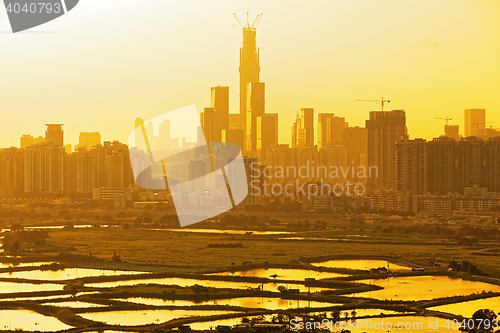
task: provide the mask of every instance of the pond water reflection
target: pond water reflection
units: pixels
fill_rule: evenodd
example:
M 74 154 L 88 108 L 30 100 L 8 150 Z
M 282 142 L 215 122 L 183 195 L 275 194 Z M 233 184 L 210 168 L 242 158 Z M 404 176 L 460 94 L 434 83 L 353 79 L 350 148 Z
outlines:
M 72 327 L 61 322 L 57 318 L 42 315 L 28 310 L 0 310 L 0 329 L 7 330 L 51 331 L 55 331 L 68 329 Z
M 302 300 L 294 300 L 278 298 L 262 297 L 244 297 L 228 299 L 221 299 L 197 302 L 182 300 L 168 300 L 149 298 L 144 298 L 136 297 L 138 298 L 116 299 L 117 300 L 157 306 L 165 306 L 169 305 L 174 306 L 212 305 L 224 305 L 246 307 L 250 308 L 279 309 L 314 307 L 325 307 L 341 305 L 342 304 L 335 304 L 331 303 Z
M 263 284 L 251 282 L 221 281 L 211 280 L 186 279 L 182 278 L 157 278 L 155 279 L 144 279 L 121 281 L 90 283 L 84 285 L 88 287 L 105 287 L 130 286 L 141 284 L 177 285 L 182 287 L 191 286 L 196 284 L 207 287 L 240 289 L 257 288 Z M 293 289 L 299 289 L 300 292 L 308 292 L 309 288 L 303 285 L 295 284 L 264 283 L 264 291 L 277 291 L 279 285 L 285 285 L 285 287 Z M 324 290 L 328 290 L 328 288 L 310 287 L 311 292 L 318 292 Z
M 361 282 L 369 283 L 383 287 L 384 289 L 375 291 L 360 293 L 356 296 L 374 298 L 383 300 L 385 299 L 392 300 L 422 300 L 463 295 L 468 295 L 474 293 L 481 293 L 483 290 L 490 291 L 500 292 L 500 286 L 490 284 L 481 282 L 459 279 L 455 279 L 445 276 L 414 276 L 412 277 L 399 277 L 382 279 L 364 280 Z
M 403 266 L 391 263 L 385 260 L 331 260 L 325 262 L 315 263 L 311 263 L 312 266 L 320 267 L 335 268 L 343 268 L 357 270 L 369 270 L 373 268 L 377 268 L 382 267 L 388 268 L 393 271 L 411 271 L 411 267 Z
M 302 281 L 307 278 L 323 279 L 328 278 L 344 277 L 349 275 L 330 272 L 320 272 L 311 270 L 301 269 L 293 269 L 271 268 L 266 269 L 258 269 L 242 271 L 217 273 L 211 275 L 234 276 L 260 277 L 263 278 L 274 278 L 284 280 L 291 280 Z
M 205 316 L 225 314 L 230 313 L 234 313 L 234 311 L 198 310 L 139 310 L 141 311 L 133 310 L 127 310 L 123 311 L 113 311 L 103 312 L 85 313 L 79 314 L 81 317 L 92 320 L 106 323 L 112 325 L 137 325 L 156 324 L 183 317 L 198 316 Z
M 493 298 L 482 299 L 476 300 L 445 305 L 428 308 L 430 310 L 445 312 L 457 315 L 461 315 L 470 319 L 476 311 L 480 309 L 489 309 L 493 310 L 498 315 L 500 311 L 500 297 L 491 297 Z

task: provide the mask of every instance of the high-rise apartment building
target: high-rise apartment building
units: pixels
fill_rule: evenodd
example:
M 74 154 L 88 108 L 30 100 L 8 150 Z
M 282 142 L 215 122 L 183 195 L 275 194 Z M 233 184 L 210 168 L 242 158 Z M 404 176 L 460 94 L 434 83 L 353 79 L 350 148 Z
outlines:
M 80 132 L 79 139 L 79 143 L 78 148 L 83 148 L 87 150 L 90 150 L 101 143 L 101 136 L 99 132 Z
M 20 139 L 20 148 L 23 149 L 28 148 L 29 146 L 41 143 L 46 142 L 45 137 L 40 136 L 36 138 L 35 138 L 31 135 L 22 135 Z
M 58 146 L 62 147 L 64 144 L 64 136 L 62 128 L 63 124 L 46 124 L 47 128 L 45 134 L 45 138 L 47 143 L 52 143 L 56 146 Z
M 406 119 L 404 110 L 394 110 L 392 111 L 374 111 L 370 112 L 370 118 L 366 122 L 366 127 L 368 130 L 368 163 L 369 167 L 377 167 L 379 176 L 375 180 L 375 184 L 378 186 L 393 188 L 395 179 L 395 155 L 396 143 L 406 137 L 407 132 L 406 127 Z
M 428 192 L 427 157 L 427 142 L 422 139 L 408 140 L 407 139 L 397 142 L 395 154 L 395 190 L 401 194 L 408 195 L 424 194 Z
M 464 112 L 464 137 L 475 136 L 482 136 L 485 129 L 486 122 L 485 109 L 466 109 Z
M 460 139 L 459 130 L 459 125 L 445 125 L 445 136 L 451 138 L 458 141 Z
M 21 195 L 24 190 L 24 154 L 22 149 L 13 147 L 1 150 L 0 151 L 0 195 L 5 196 Z
M 64 189 L 64 158 L 65 154 L 64 147 L 53 142 L 57 139 L 59 144 L 59 135 L 52 137 L 48 135 L 51 141 L 46 143 L 31 146 L 24 151 L 24 193 L 61 193 Z

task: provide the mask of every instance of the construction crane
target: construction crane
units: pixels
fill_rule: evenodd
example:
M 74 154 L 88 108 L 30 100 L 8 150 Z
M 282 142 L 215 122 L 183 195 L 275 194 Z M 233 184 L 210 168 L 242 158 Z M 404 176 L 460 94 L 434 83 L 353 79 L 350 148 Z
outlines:
M 448 121 L 453 119 L 447 116 L 445 117 L 436 117 L 435 119 L 441 120 L 445 120 L 446 122 L 447 127 L 448 125 Z
M 492 121 L 490 122 L 486 122 L 485 125 L 488 124 L 492 124 L 496 122 Z M 491 130 L 493 127 L 493 125 L 489 125 L 490 127 Z
M 233 13 L 234 16 L 240 25 L 243 29 L 256 29 L 259 24 L 261 19 L 263 15 L 263 13 L 262 13 L 258 15 L 257 16 L 252 23 L 253 24 L 250 24 L 248 11 L 247 13 L 247 21 L 246 25 L 243 25 L 236 15 L 237 14 Z
M 385 100 L 382 96 L 381 100 L 356 100 L 354 101 L 370 102 L 376 102 L 381 103 L 381 111 L 383 111 L 384 107 L 384 103 L 390 103 L 390 100 Z

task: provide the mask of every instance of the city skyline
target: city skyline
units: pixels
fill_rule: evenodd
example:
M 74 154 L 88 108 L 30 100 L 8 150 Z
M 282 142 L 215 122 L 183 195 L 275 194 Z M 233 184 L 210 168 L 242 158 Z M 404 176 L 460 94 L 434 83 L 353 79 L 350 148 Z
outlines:
M 286 19 L 299 17 L 300 6 L 295 7 L 289 17 L 280 12 L 278 6 L 258 2 L 251 6 L 232 6 L 222 0 L 216 10 L 220 20 L 201 33 L 211 42 L 199 45 L 205 52 L 199 52 L 194 44 L 168 36 L 169 47 L 160 45 L 149 66 L 138 68 L 143 60 L 138 52 L 117 56 L 109 49 L 97 58 L 91 54 L 88 63 L 80 54 L 84 47 L 89 47 L 88 51 L 104 46 L 106 31 L 91 44 L 89 37 L 72 24 L 78 23 L 95 8 L 92 0 L 67 18 L 55 21 L 43 28 L 57 33 L 35 33 L 22 35 L 23 40 L 2 33 L 0 39 L 7 60 L 1 67 L 8 79 L 2 85 L 3 94 L 0 101 L 7 123 L 23 124 L 19 126 L 3 126 L 0 147 L 18 146 L 18 136 L 29 133 L 43 134 L 38 124 L 46 121 L 67 123 L 67 141 L 75 145 L 79 131 L 102 132 L 106 141 L 115 139 L 124 142 L 130 127 L 130 119 L 149 116 L 194 103 L 200 113 L 210 102 L 209 86 L 229 86 L 230 101 L 229 108 L 231 114 L 238 113 L 238 50 L 241 46 L 241 29 L 231 13 L 243 16 L 248 9 L 252 18 L 262 11 L 264 15 L 257 32 L 257 45 L 260 49 L 261 81 L 266 83 L 266 112 L 279 114 L 279 143 L 290 143 L 289 129 L 298 110 L 313 107 L 316 113 L 332 113 L 347 120 L 350 126 L 363 126 L 369 112 L 379 110 L 379 104 L 355 103 L 355 99 L 374 99 L 383 96 L 391 100 L 390 109 L 403 109 L 407 112 L 409 137 L 430 139 L 443 133 L 443 122 L 433 118 L 451 116 L 451 124 L 460 124 L 460 134 L 464 133 L 463 109 L 485 108 L 493 127 L 499 127 L 498 110 L 500 103 L 494 93 L 499 88 L 498 63 L 499 50 L 497 22 L 492 19 L 499 10 L 499 4 L 485 0 L 474 5 L 453 1 L 456 17 L 444 16 L 447 3 L 431 6 L 429 2 L 396 5 L 391 1 L 383 1 L 381 8 L 390 8 L 388 15 L 394 22 L 378 21 L 372 32 L 361 29 L 378 19 L 379 11 L 363 0 L 351 5 L 321 2 L 313 5 L 334 13 L 335 22 L 324 20 L 321 12 L 315 24 L 296 27 Z M 196 9 L 193 13 L 179 5 L 175 13 L 194 16 L 198 19 L 192 31 L 201 32 L 199 27 L 209 19 L 200 14 L 203 10 L 214 11 L 209 6 Z M 37 89 L 47 71 L 39 66 L 43 63 L 63 66 L 50 85 Z M 13 58 L 18 53 L 32 53 L 31 46 L 40 48 L 40 62 L 22 63 L 23 57 Z M 417 29 L 416 21 L 406 13 L 413 8 L 429 25 Z M 122 29 L 124 10 L 117 7 L 117 22 L 112 29 Z M 133 42 L 143 27 L 136 27 L 136 32 L 127 28 L 119 33 L 129 33 Z M 183 52 L 190 52 L 189 62 L 180 62 L 177 69 L 172 68 L 175 59 L 188 56 Z M 339 17 L 343 13 L 359 13 L 351 23 Z M 159 60 L 172 46 L 181 54 Z M 54 54 L 50 49 L 59 50 L 67 40 L 73 48 Z M 280 26 L 296 39 L 296 43 L 275 28 Z M 97 23 L 90 29 L 97 29 L 102 20 L 101 14 L 95 12 Z M 144 20 L 142 8 L 135 8 L 138 20 Z M 353 28 L 365 31 L 366 37 L 351 33 Z M 148 50 L 154 45 L 147 40 L 139 43 Z M 104 80 L 97 80 L 96 71 L 107 73 Z M 403 32 L 388 31 L 397 22 Z M 67 39 L 80 35 L 80 46 Z M 467 29 L 458 25 L 468 14 Z M 73 59 L 81 68 L 71 67 L 67 58 Z M 332 43 L 325 44 L 320 41 L 328 35 Z M 167 23 L 151 20 L 157 28 Z M 159 85 L 147 84 L 148 93 L 143 88 L 151 79 Z M 311 14 L 304 14 L 304 20 L 312 20 Z M 134 99 L 126 96 L 134 88 Z M 453 34 L 444 32 L 451 27 L 455 29 Z M 387 45 L 378 46 L 377 41 L 386 41 Z M 75 77 L 60 74 L 66 70 Z M 173 4 L 160 7 L 159 13 Z M 178 19 L 167 24 L 181 24 Z M 367 51 L 370 57 L 360 56 Z M 410 33 L 403 39 L 402 32 Z M 431 8 L 430 14 L 423 11 Z M 44 48 L 40 43 L 49 43 Z

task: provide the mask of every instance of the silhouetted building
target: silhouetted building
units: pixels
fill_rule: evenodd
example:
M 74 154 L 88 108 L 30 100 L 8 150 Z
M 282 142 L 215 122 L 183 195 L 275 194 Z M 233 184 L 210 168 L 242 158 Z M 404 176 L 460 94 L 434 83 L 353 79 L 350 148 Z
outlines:
M 32 145 L 46 142 L 45 137 L 40 136 L 36 138 L 35 138 L 31 135 L 22 135 L 22 136 L 20 139 L 20 145 L 21 149 L 23 149 L 27 148 Z
M 257 153 L 257 117 L 261 116 L 265 114 L 265 83 L 261 82 L 251 82 L 247 84 L 247 114 L 245 134 L 245 151 Z
M 207 108 L 204 108 L 204 112 L 200 113 L 200 122 L 202 126 L 206 142 L 208 143 L 215 142 L 221 142 L 221 137 L 220 130 L 218 126 L 218 119 L 216 114 L 214 108 Z
M 53 143 L 54 145 L 62 147 L 64 144 L 64 136 L 62 128 L 63 124 L 46 124 L 47 128 L 45 134 L 45 138 L 47 143 Z
M 0 150 L 0 196 L 12 196 L 21 195 L 24 190 L 24 153 L 23 149 L 12 147 Z
M 340 117 L 336 117 L 333 113 L 319 113 L 318 116 L 318 135 L 317 133 L 318 141 L 318 148 L 329 146 L 333 147 L 339 145 L 343 145 L 345 142 L 345 131 L 346 125 L 345 118 Z
M 389 112 L 381 111 L 370 111 L 370 119 L 366 121 L 366 127 L 368 130 L 368 165 L 371 167 L 377 167 L 379 176 L 375 180 L 375 184 L 378 186 L 393 188 L 395 177 L 395 162 L 394 164 L 396 143 L 405 137 L 407 133 L 406 128 L 406 119 L 404 110 L 394 110 Z
M 459 125 L 445 125 L 445 136 L 451 138 L 458 141 L 460 139 L 459 130 Z
M 272 145 L 278 145 L 278 113 L 273 114 L 267 114 L 257 117 L 256 123 L 257 141 L 257 151 L 260 151 L 261 148 L 267 148 Z
M 405 195 L 424 194 L 428 191 L 427 160 L 427 143 L 424 139 L 409 140 L 405 139 L 396 144 L 395 161 L 395 190 Z
M 475 136 L 482 136 L 485 128 L 486 122 L 485 113 L 485 109 L 466 109 L 464 112 L 464 137 Z
M 240 111 L 241 121 L 245 130 L 246 126 L 248 104 L 247 94 L 248 92 L 248 84 L 252 82 L 260 82 L 259 50 L 256 46 L 256 29 L 248 25 L 243 28 L 243 46 L 240 50 L 240 65 L 239 69 L 240 79 L 240 89 L 239 93 L 240 101 Z
M 89 150 L 98 145 L 101 143 L 101 136 L 99 132 L 81 132 L 80 131 L 78 148 L 83 148 L 87 150 Z
M 344 145 L 347 150 L 347 163 L 356 166 L 361 166 L 368 167 L 367 155 L 368 149 L 368 131 L 366 128 L 357 126 L 355 127 L 346 127 L 344 136 L 345 140 L 345 145 Z
M 24 150 L 24 193 L 61 193 L 64 189 L 64 158 L 65 154 L 63 146 L 52 142 L 61 137 L 55 133 L 51 133 L 47 135 L 52 141 L 32 146 Z M 52 138 L 50 134 L 55 134 Z
M 211 106 L 215 111 L 217 119 L 217 125 L 220 130 L 229 130 L 229 87 L 225 86 L 218 86 L 214 87 L 211 87 Z

